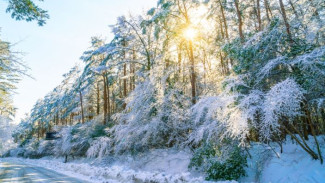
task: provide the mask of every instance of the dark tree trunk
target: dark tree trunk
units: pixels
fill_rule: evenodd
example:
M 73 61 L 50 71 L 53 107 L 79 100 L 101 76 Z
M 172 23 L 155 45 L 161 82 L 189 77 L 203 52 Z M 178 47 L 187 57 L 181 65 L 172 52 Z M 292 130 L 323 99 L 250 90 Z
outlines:
M 106 78 L 106 74 L 103 74 L 104 89 L 103 93 L 104 101 L 104 107 L 103 105 L 104 111 L 104 117 L 103 124 L 106 125 L 107 119 L 107 85 Z
M 81 113 L 82 119 L 82 123 L 83 125 L 85 121 L 84 120 L 84 115 L 83 104 L 82 93 L 79 89 L 80 102 L 81 106 Z
M 229 37 L 227 25 L 227 21 L 225 15 L 223 6 L 221 2 L 221 0 L 218 0 L 220 7 L 222 17 L 225 31 L 225 35 L 228 40 L 229 38 Z
M 123 96 L 126 97 L 127 95 L 127 81 L 126 77 L 127 73 L 126 64 L 124 64 L 123 73 L 124 77 L 123 82 Z
M 106 81 L 107 93 L 107 108 L 108 118 L 107 116 L 108 119 L 106 120 L 110 120 L 111 112 L 110 99 L 110 95 L 109 84 L 108 77 L 106 77 Z
M 261 15 L 260 6 L 260 0 L 257 0 L 257 12 L 258 26 L 258 30 L 261 31 L 262 31 L 263 26 L 262 25 Z
M 270 15 L 268 9 L 269 11 L 269 5 L 267 0 L 264 0 L 264 4 L 266 15 L 268 22 L 272 21 L 271 20 Z
M 100 113 L 100 90 L 99 85 L 100 87 L 99 82 L 97 82 L 97 105 L 96 108 L 97 106 L 96 112 L 98 116 Z
M 241 13 L 239 7 L 239 0 L 234 0 L 235 4 L 236 11 L 238 20 L 238 27 L 239 31 L 240 39 L 243 44 L 244 41 L 244 36 L 242 28 L 243 25 L 242 20 Z
M 290 26 L 288 22 L 286 13 L 285 8 L 283 2 L 283 0 L 279 0 L 279 1 L 281 12 L 284 22 L 286 29 L 286 31 L 288 35 L 289 41 L 292 42 L 292 38 L 290 30 Z

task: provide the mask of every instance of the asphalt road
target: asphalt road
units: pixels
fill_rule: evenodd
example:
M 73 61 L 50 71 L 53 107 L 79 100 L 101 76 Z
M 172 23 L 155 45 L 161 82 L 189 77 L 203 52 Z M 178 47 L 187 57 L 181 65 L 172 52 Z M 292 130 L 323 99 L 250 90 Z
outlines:
M 41 167 L 37 167 L 26 164 L 22 161 L 16 161 L 4 159 L 0 161 L 0 183 L 29 183 L 33 182 L 42 183 L 86 183 L 86 181 L 76 179 L 59 173 L 52 170 L 46 169 Z

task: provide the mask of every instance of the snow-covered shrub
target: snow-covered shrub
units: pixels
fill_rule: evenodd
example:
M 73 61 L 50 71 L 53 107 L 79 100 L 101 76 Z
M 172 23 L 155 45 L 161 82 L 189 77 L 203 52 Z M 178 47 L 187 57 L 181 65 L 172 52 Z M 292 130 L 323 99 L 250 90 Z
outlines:
M 228 158 L 223 162 L 221 162 L 217 160 L 212 161 L 209 166 L 207 170 L 207 175 L 206 179 L 209 180 L 237 180 L 241 177 L 245 176 L 246 174 L 245 169 L 244 169 L 247 165 L 247 157 L 241 151 L 239 147 L 237 147 L 231 152 L 230 153 L 229 158 Z
M 194 154 L 189 165 L 189 168 L 194 168 L 201 171 L 205 172 L 207 180 L 236 180 L 241 177 L 246 175 L 245 168 L 247 165 L 247 158 L 246 156 L 234 141 L 224 139 L 223 141 L 218 144 L 208 143 L 197 149 Z
M 279 133 L 280 122 L 285 118 L 291 122 L 298 117 L 302 115 L 301 104 L 303 102 L 305 93 L 304 89 L 296 83 L 294 79 L 288 78 L 283 81 L 277 83 L 271 87 L 269 91 L 265 92 L 259 90 L 247 88 L 246 90 L 239 92 L 230 92 L 226 90 L 220 98 L 219 104 L 222 103 L 221 111 L 219 112 L 218 119 L 226 128 L 224 134 L 228 137 L 239 140 L 243 146 L 248 136 L 252 135 L 252 130 L 255 130 L 258 134 L 260 140 L 271 140 L 273 136 Z
M 217 112 L 221 110 L 222 104 L 222 100 L 218 97 L 207 97 L 198 101 L 190 110 L 191 118 L 190 123 L 192 131 L 189 135 L 187 142 L 189 144 L 197 145 L 201 143 L 203 141 L 207 142 L 211 141 L 216 140 L 219 138 L 220 134 L 223 129 L 221 125 L 222 125 L 219 121 Z
M 92 126 L 93 128 L 89 133 L 89 137 L 93 138 L 105 136 L 107 135 L 106 129 L 105 131 L 106 126 L 101 124 L 97 124 Z
M 223 96 L 224 106 L 220 116 L 221 116 L 220 120 L 226 128 L 224 135 L 227 137 L 238 140 L 240 141 L 241 145 L 245 145 L 246 140 L 253 125 L 256 120 L 256 115 L 260 108 L 261 99 L 262 95 L 260 91 L 254 90 L 252 92 L 246 95 L 242 94 L 237 94 L 227 95 Z
M 66 155 L 81 156 L 85 155 L 86 152 L 89 147 L 89 141 L 88 143 L 89 138 L 80 132 L 78 127 L 83 127 L 80 125 L 75 125 L 77 126 L 63 128 L 59 135 L 61 138 L 57 141 L 56 145 L 58 153 L 58 154 L 63 156 Z
M 188 100 L 185 100 L 183 96 L 176 90 L 171 90 L 168 92 L 162 92 L 163 89 L 153 83 L 155 82 L 149 79 L 137 85 L 137 86 L 127 99 L 127 105 L 125 110 L 121 113 L 117 114 L 114 118 L 117 124 L 110 131 L 113 137 L 115 143 L 114 150 L 116 153 L 131 152 L 140 152 L 151 148 L 164 147 L 179 143 L 185 140 L 186 136 L 186 120 Z
M 61 129 L 58 135 L 60 137 L 57 141 L 56 139 L 55 148 L 55 154 L 59 156 L 61 156 L 68 155 L 71 151 L 71 137 L 72 139 L 71 132 L 71 128 L 73 127 L 66 127 Z
M 106 155 L 109 154 L 111 146 L 111 139 L 107 137 L 98 137 L 89 144 L 91 144 L 89 148 L 86 153 L 88 158 L 101 158 Z
M 37 151 L 40 157 L 41 156 L 51 156 L 56 154 L 54 154 L 55 150 L 55 141 L 51 140 L 41 140 Z
M 14 139 L 12 136 L 15 127 L 18 127 L 12 123 L 11 119 L 5 116 L 1 115 L 0 116 L 0 155 L 1 155 L 6 152 L 8 152 L 8 150 L 16 147 L 17 145 L 18 144 L 14 143 Z
M 190 169 L 194 168 L 197 170 L 205 171 L 207 170 L 209 165 L 209 161 L 217 155 L 216 149 L 214 147 L 212 143 L 205 143 L 203 146 L 197 149 L 196 150 L 191 159 L 189 166 Z
M 26 150 L 25 151 L 23 155 L 23 157 L 28 158 L 40 158 L 38 151 L 37 153 L 40 143 L 39 139 L 35 138 L 29 140 L 29 143 L 26 144 L 22 147 Z
M 294 80 L 289 78 L 273 86 L 270 91 L 266 94 L 263 109 L 263 116 L 261 122 L 258 126 L 262 140 L 271 140 L 272 136 L 272 133 L 278 133 L 279 128 L 281 124 L 280 125 L 280 120 L 284 120 L 283 117 L 287 117 L 285 118 L 290 121 L 287 122 L 292 122 L 294 118 L 302 115 L 301 108 L 301 104 L 304 98 L 304 94 L 305 92 Z
M 25 149 L 21 147 L 17 147 L 17 148 L 12 149 L 7 152 L 9 153 L 6 153 L 6 156 L 15 157 L 23 157 L 25 152 L 27 151 Z
M 155 86 L 149 81 L 145 81 L 137 86 L 133 92 L 130 95 L 127 100 L 126 112 L 115 115 L 115 120 L 119 123 L 113 127 L 111 131 L 114 135 L 113 137 L 115 142 L 117 143 L 115 147 L 115 151 L 122 152 L 128 149 L 135 149 L 140 150 L 139 143 L 142 147 L 146 146 L 150 139 L 151 133 L 153 129 L 153 123 L 150 123 L 156 115 L 157 111 L 156 100 L 155 96 L 157 91 Z
M 65 127 L 60 130 L 59 134 L 60 138 L 56 140 L 55 149 L 58 152 L 55 154 L 62 156 L 68 155 L 77 156 L 84 156 L 88 155 L 88 149 L 91 147 L 92 143 L 96 142 L 96 138 L 97 139 L 100 139 L 107 134 L 105 130 L 105 126 L 104 126 L 96 121 L 91 121 L 84 124 L 78 124 L 74 126 Z M 95 140 L 95 141 L 93 141 L 94 138 Z

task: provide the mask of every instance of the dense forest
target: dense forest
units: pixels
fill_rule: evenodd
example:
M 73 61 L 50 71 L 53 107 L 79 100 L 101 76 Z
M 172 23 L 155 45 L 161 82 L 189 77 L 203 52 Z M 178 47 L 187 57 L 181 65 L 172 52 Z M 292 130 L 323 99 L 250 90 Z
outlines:
M 245 174 L 243 169 L 252 143 L 275 144 L 281 147 L 286 138 L 290 138 L 313 158 L 323 164 L 323 155 L 317 135 L 325 135 L 325 2 L 321 0 L 208 0 L 204 1 L 192 0 L 158 0 L 157 6 L 140 15 L 121 16 L 111 28 L 114 38 L 108 42 L 99 37 L 92 37 L 89 47 L 80 58 L 81 62 L 64 75 L 62 83 L 37 102 L 27 117 L 23 119 L 13 134 L 15 141 L 19 143 L 20 149 L 17 154 L 26 157 L 36 157 L 48 155 L 101 157 L 106 155 L 135 154 L 153 149 L 176 148 L 190 148 L 194 153 L 190 167 L 202 167 L 207 174 L 207 179 L 237 179 Z M 1 92 L 0 105 L 5 108 L 0 111 L 10 113 L 13 109 L 6 94 L 12 87 L 10 82 L 16 80 L 16 75 L 21 75 L 20 62 L 12 62 L 8 65 L 5 57 L 10 57 L 8 43 L 0 42 L 1 74 Z M 43 140 L 45 132 L 59 131 L 61 138 L 55 142 Z M 228 173 L 217 172 L 225 167 L 230 168 Z M 13 67 L 14 73 L 7 73 L 8 67 Z M 312 140 L 315 145 L 311 146 L 308 140 Z M 222 161 L 215 160 L 217 155 Z

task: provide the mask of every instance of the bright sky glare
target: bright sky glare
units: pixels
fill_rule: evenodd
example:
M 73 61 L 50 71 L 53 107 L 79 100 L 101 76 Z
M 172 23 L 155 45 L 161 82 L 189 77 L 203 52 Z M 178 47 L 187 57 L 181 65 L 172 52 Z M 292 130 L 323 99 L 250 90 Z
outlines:
M 16 21 L 10 18 L 10 14 L 5 13 L 5 9 L 7 5 L 6 1 L 0 1 L 0 28 L 1 26 L 0 38 L 5 41 L 18 44 L 14 46 L 14 50 L 26 53 L 23 57 L 24 62 L 31 68 L 30 74 L 36 79 L 25 78 L 19 83 L 17 93 L 14 97 L 14 103 L 18 110 L 16 115 L 15 122 L 18 123 L 25 113 L 28 113 L 38 99 L 44 96 L 60 83 L 63 78 L 62 75 L 67 72 L 75 63 L 79 62 L 79 58 L 82 54 L 90 45 L 90 38 L 93 36 L 101 36 L 107 40 L 111 39 L 112 35 L 108 26 L 114 24 L 118 16 L 127 15 L 130 11 L 133 15 L 140 14 L 143 10 L 147 10 L 152 7 L 156 6 L 157 0 L 60 0 L 46 0 L 41 3 L 35 0 L 35 3 L 40 4 L 40 7 L 49 11 L 50 17 L 45 26 L 39 27 L 36 22 L 32 22 Z

